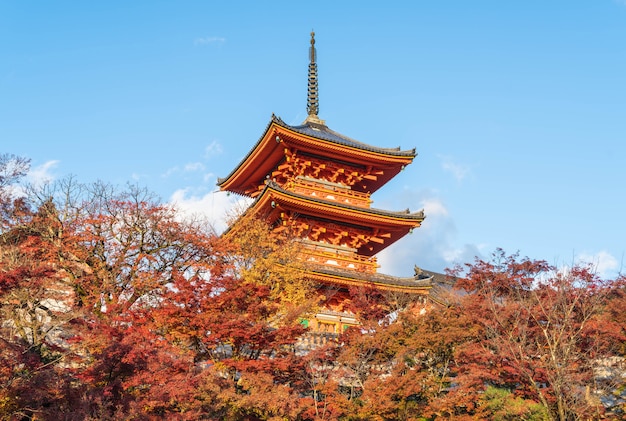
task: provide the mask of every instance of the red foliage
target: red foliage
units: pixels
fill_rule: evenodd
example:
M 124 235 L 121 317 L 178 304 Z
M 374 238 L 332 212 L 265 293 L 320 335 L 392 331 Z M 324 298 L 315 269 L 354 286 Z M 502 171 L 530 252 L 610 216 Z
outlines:
M 302 356 L 295 344 L 306 331 L 297 321 L 306 305 L 297 283 L 302 274 L 291 269 L 263 228 L 249 229 L 241 244 L 217 238 L 201 222 L 181 222 L 173 209 L 154 202 L 138 189 L 115 195 L 101 186 L 93 189 L 98 195 L 58 207 L 46 198 L 31 212 L 29 202 L 5 202 L 0 239 L 0 407 L 1 419 L 301 419 L 404 420 L 424 418 L 484 419 L 535 414 L 561 419 L 599 416 L 603 411 L 587 388 L 617 390 L 617 376 L 594 377 L 594 369 L 609 356 L 624 357 L 626 346 L 626 279 L 604 282 L 584 266 L 561 272 L 543 262 L 496 253 L 492 262 L 476 261 L 458 281 L 463 293 L 451 296 L 447 307 L 393 299 L 373 288 L 353 289 L 350 306 L 362 323 L 325 346 Z

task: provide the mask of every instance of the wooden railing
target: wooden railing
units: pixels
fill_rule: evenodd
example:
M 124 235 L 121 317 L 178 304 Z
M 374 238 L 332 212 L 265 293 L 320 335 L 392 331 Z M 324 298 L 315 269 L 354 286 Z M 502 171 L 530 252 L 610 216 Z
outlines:
M 301 336 L 298 340 L 296 346 L 299 350 L 305 352 L 322 346 L 327 343 L 337 341 L 339 335 L 335 333 L 320 332 L 316 332 L 310 331 Z
M 317 264 L 369 273 L 375 273 L 378 267 L 377 261 L 376 257 L 371 257 L 359 255 L 355 252 L 329 251 L 313 246 L 305 246 L 302 252 L 307 262 Z
M 290 191 L 301 194 L 322 199 L 335 201 L 357 207 L 365 208 L 369 208 L 372 202 L 369 194 L 352 190 L 347 187 L 341 187 L 321 182 L 310 181 L 310 180 L 297 179 L 286 184 L 285 188 Z

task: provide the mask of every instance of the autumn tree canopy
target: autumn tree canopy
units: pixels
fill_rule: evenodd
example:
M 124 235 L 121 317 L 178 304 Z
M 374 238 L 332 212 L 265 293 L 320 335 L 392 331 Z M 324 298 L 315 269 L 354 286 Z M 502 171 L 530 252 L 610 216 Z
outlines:
M 277 238 L 262 221 L 242 218 L 240 228 L 220 237 L 202 220 L 183 219 L 176 210 L 135 185 L 121 190 L 102 183 L 84 185 L 71 178 L 42 188 L 15 188 L 28 169 L 28 160 L 0 154 L 0 199 L 2 223 L 0 234 L 0 420 L 206 419 L 225 420 L 365 420 L 512 419 L 557 420 L 595 419 L 624 416 L 624 370 L 619 368 L 626 350 L 626 279 L 602 280 L 588 266 L 564 269 L 497 251 L 489 261 L 478 260 L 458 272 L 456 288 L 450 289 L 443 305 L 386 295 L 372 288 L 352 289 L 351 306 L 361 322 L 324 346 L 303 351 L 297 341 L 308 331 L 299 321 L 317 310 L 315 286 L 307 281 L 305 268 L 296 258 L 299 245 L 288 238 Z

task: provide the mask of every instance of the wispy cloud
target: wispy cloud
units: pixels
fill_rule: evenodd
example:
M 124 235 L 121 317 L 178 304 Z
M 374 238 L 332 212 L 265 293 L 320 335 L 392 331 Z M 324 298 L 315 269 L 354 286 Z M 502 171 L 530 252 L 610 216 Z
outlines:
M 193 162 L 195 163 L 189 163 L 184 166 L 183 171 L 186 172 L 191 172 L 202 171 L 206 168 L 205 167 L 202 163 L 198 162 Z
M 168 178 L 176 174 L 185 173 L 190 173 L 202 171 L 206 168 L 203 163 L 198 162 L 186 163 L 182 168 L 180 166 L 176 166 L 168 168 L 165 172 L 161 174 L 161 178 Z
M 28 182 L 36 186 L 41 186 L 54 180 L 56 178 L 52 172 L 57 165 L 61 162 L 57 160 L 50 160 L 39 166 L 31 168 L 27 175 Z
M 180 172 L 180 168 L 177 166 L 176 166 L 168 168 L 164 173 L 161 174 L 162 179 L 163 178 L 168 178 L 173 175 L 179 172 Z
M 443 170 L 452 174 L 455 178 L 459 182 L 465 179 L 470 173 L 470 168 L 464 165 L 454 162 L 453 158 L 446 156 L 439 156 Z
M 195 39 L 194 40 L 194 45 L 201 46 L 212 44 L 217 44 L 221 45 L 225 43 L 227 38 L 215 36 L 208 36 L 206 37 L 199 37 Z
M 214 140 L 207 146 L 206 147 L 204 153 L 204 158 L 209 159 L 215 156 L 219 155 L 223 152 L 223 148 L 219 142 Z
M 211 180 L 215 179 L 215 174 L 211 172 L 207 172 L 203 177 L 203 182 L 206 183 L 210 182 Z
M 600 251 L 594 254 L 588 253 L 581 253 L 577 255 L 575 259 L 577 263 L 588 264 L 592 266 L 592 267 L 600 277 L 607 279 L 611 279 L 617 276 L 617 273 L 624 270 L 617 258 L 605 251 Z
M 442 201 L 438 198 L 431 197 L 426 199 L 422 200 L 422 204 L 426 215 L 430 217 L 448 217 L 448 211 Z

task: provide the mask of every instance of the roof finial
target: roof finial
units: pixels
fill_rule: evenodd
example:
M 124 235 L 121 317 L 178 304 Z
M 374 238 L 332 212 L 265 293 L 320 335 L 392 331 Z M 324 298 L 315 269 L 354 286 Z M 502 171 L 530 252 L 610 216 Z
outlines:
M 308 82 L 307 105 L 307 110 L 308 116 L 305 121 L 305 124 L 311 122 L 324 125 L 324 121 L 319 119 L 318 114 L 319 110 L 318 87 L 317 66 L 316 59 L 315 38 L 315 33 L 313 30 L 311 33 L 310 49 L 309 56 L 310 60 L 308 72 Z

